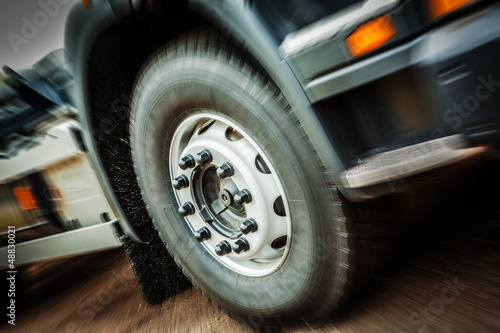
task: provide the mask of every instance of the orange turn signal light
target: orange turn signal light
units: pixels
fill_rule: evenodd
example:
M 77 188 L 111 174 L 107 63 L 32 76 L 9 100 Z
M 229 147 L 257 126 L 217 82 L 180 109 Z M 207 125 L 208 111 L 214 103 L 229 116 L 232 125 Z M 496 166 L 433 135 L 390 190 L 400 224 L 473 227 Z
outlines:
M 17 187 L 13 189 L 13 192 L 19 205 L 21 210 L 24 210 L 35 209 L 39 208 L 37 201 L 35 199 L 30 187 Z
M 358 56 L 378 48 L 397 35 L 397 28 L 390 14 L 386 14 L 363 24 L 354 31 L 346 40 L 346 44 L 352 57 Z
M 454 11 L 463 7 L 474 0 L 429 0 L 428 4 L 429 4 L 430 11 L 432 18 L 436 19 L 448 14 Z
M 88 12 L 89 8 L 89 0 L 82 0 L 82 1 L 85 6 Z

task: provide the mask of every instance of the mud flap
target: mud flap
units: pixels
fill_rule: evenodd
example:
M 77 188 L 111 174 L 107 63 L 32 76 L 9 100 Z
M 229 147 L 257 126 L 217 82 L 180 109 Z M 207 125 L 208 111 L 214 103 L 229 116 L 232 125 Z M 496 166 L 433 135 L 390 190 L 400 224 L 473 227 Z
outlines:
M 122 236 L 121 239 L 123 246 L 128 257 L 141 290 L 144 299 L 149 303 L 153 305 L 158 304 L 169 298 L 173 297 L 191 287 L 191 283 L 183 274 L 167 251 L 164 245 L 156 234 L 149 243 L 138 243 L 134 242 L 127 236 Z

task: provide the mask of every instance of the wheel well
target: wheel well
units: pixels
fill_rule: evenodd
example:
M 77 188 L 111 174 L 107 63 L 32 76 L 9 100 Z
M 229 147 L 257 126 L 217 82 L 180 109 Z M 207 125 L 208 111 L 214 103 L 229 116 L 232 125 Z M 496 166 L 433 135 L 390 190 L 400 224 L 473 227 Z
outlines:
M 222 32 L 231 46 L 242 53 L 242 57 L 268 78 L 262 67 L 249 53 L 242 51 L 246 48 L 225 30 L 210 23 L 188 8 L 186 4 L 165 4 L 161 2 L 155 2 L 148 7 L 144 7 L 129 17 L 125 17 L 104 31 L 91 47 L 84 82 L 88 93 L 85 97 L 88 101 L 87 117 L 104 170 L 124 213 L 141 240 L 148 242 L 157 234 L 149 228 L 152 224 L 141 195 L 135 176 L 129 144 L 129 125 L 130 103 L 135 81 L 145 63 L 161 47 L 181 35 L 201 26 Z
M 181 34 L 207 22 L 198 15 L 189 10 L 186 5 L 179 4 L 169 5 L 172 10 L 156 7 L 161 5 L 142 8 L 132 16 L 123 18 L 115 24 L 103 31 L 91 47 L 84 80 L 87 90 L 89 127 L 93 129 L 93 136 L 96 141 L 97 150 L 108 178 L 120 205 L 132 226 L 143 241 L 150 242 L 157 236 L 154 231 L 139 189 L 133 169 L 130 148 L 128 144 L 130 103 L 133 88 L 136 77 L 147 60 L 157 49 Z
M 158 0 L 148 7 L 144 7 L 119 21 L 102 32 L 95 42 L 91 47 L 90 56 L 88 60 L 86 84 L 91 98 L 90 109 L 91 114 L 95 111 L 96 100 L 109 99 L 110 94 L 113 101 L 117 96 L 113 93 L 117 90 L 120 94 L 124 92 L 130 93 L 137 74 L 147 59 L 153 54 L 156 49 L 172 40 L 179 35 L 196 27 L 208 23 L 196 13 L 188 9 L 186 5 L 177 4 L 167 6 Z

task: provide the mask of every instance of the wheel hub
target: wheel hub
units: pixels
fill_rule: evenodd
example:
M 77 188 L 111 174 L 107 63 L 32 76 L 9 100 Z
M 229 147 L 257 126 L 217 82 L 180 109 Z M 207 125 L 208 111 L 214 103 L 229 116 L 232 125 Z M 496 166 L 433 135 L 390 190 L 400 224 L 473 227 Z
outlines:
M 190 202 L 194 208 L 193 214 L 180 214 L 197 239 L 215 258 L 234 271 L 254 276 L 266 275 L 277 269 L 285 259 L 289 249 L 291 230 L 291 226 L 286 199 L 277 174 L 266 156 L 252 138 L 230 121 L 221 117 L 208 113 L 190 117 L 180 124 L 173 138 L 170 151 L 170 175 L 178 204 L 181 208 Z M 279 246 L 275 246 L 277 239 L 283 240 Z
M 224 189 L 219 192 L 219 200 L 227 207 L 231 206 L 233 202 L 232 195 L 228 190 Z

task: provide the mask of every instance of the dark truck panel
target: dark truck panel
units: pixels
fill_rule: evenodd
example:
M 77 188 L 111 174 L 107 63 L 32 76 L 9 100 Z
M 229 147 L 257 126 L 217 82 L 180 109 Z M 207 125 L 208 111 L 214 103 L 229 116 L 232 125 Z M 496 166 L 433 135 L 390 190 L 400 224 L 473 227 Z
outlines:
M 497 21 L 500 16 L 500 5 L 493 5 L 462 18 L 437 27 L 414 40 L 380 54 L 304 83 L 307 94 L 315 102 L 315 109 L 323 120 L 329 124 L 331 140 L 339 145 L 353 165 L 361 158 L 380 152 L 459 133 L 465 133 L 471 145 L 481 145 L 498 141 L 500 93 L 500 72 L 495 55 L 500 53 L 500 26 Z

